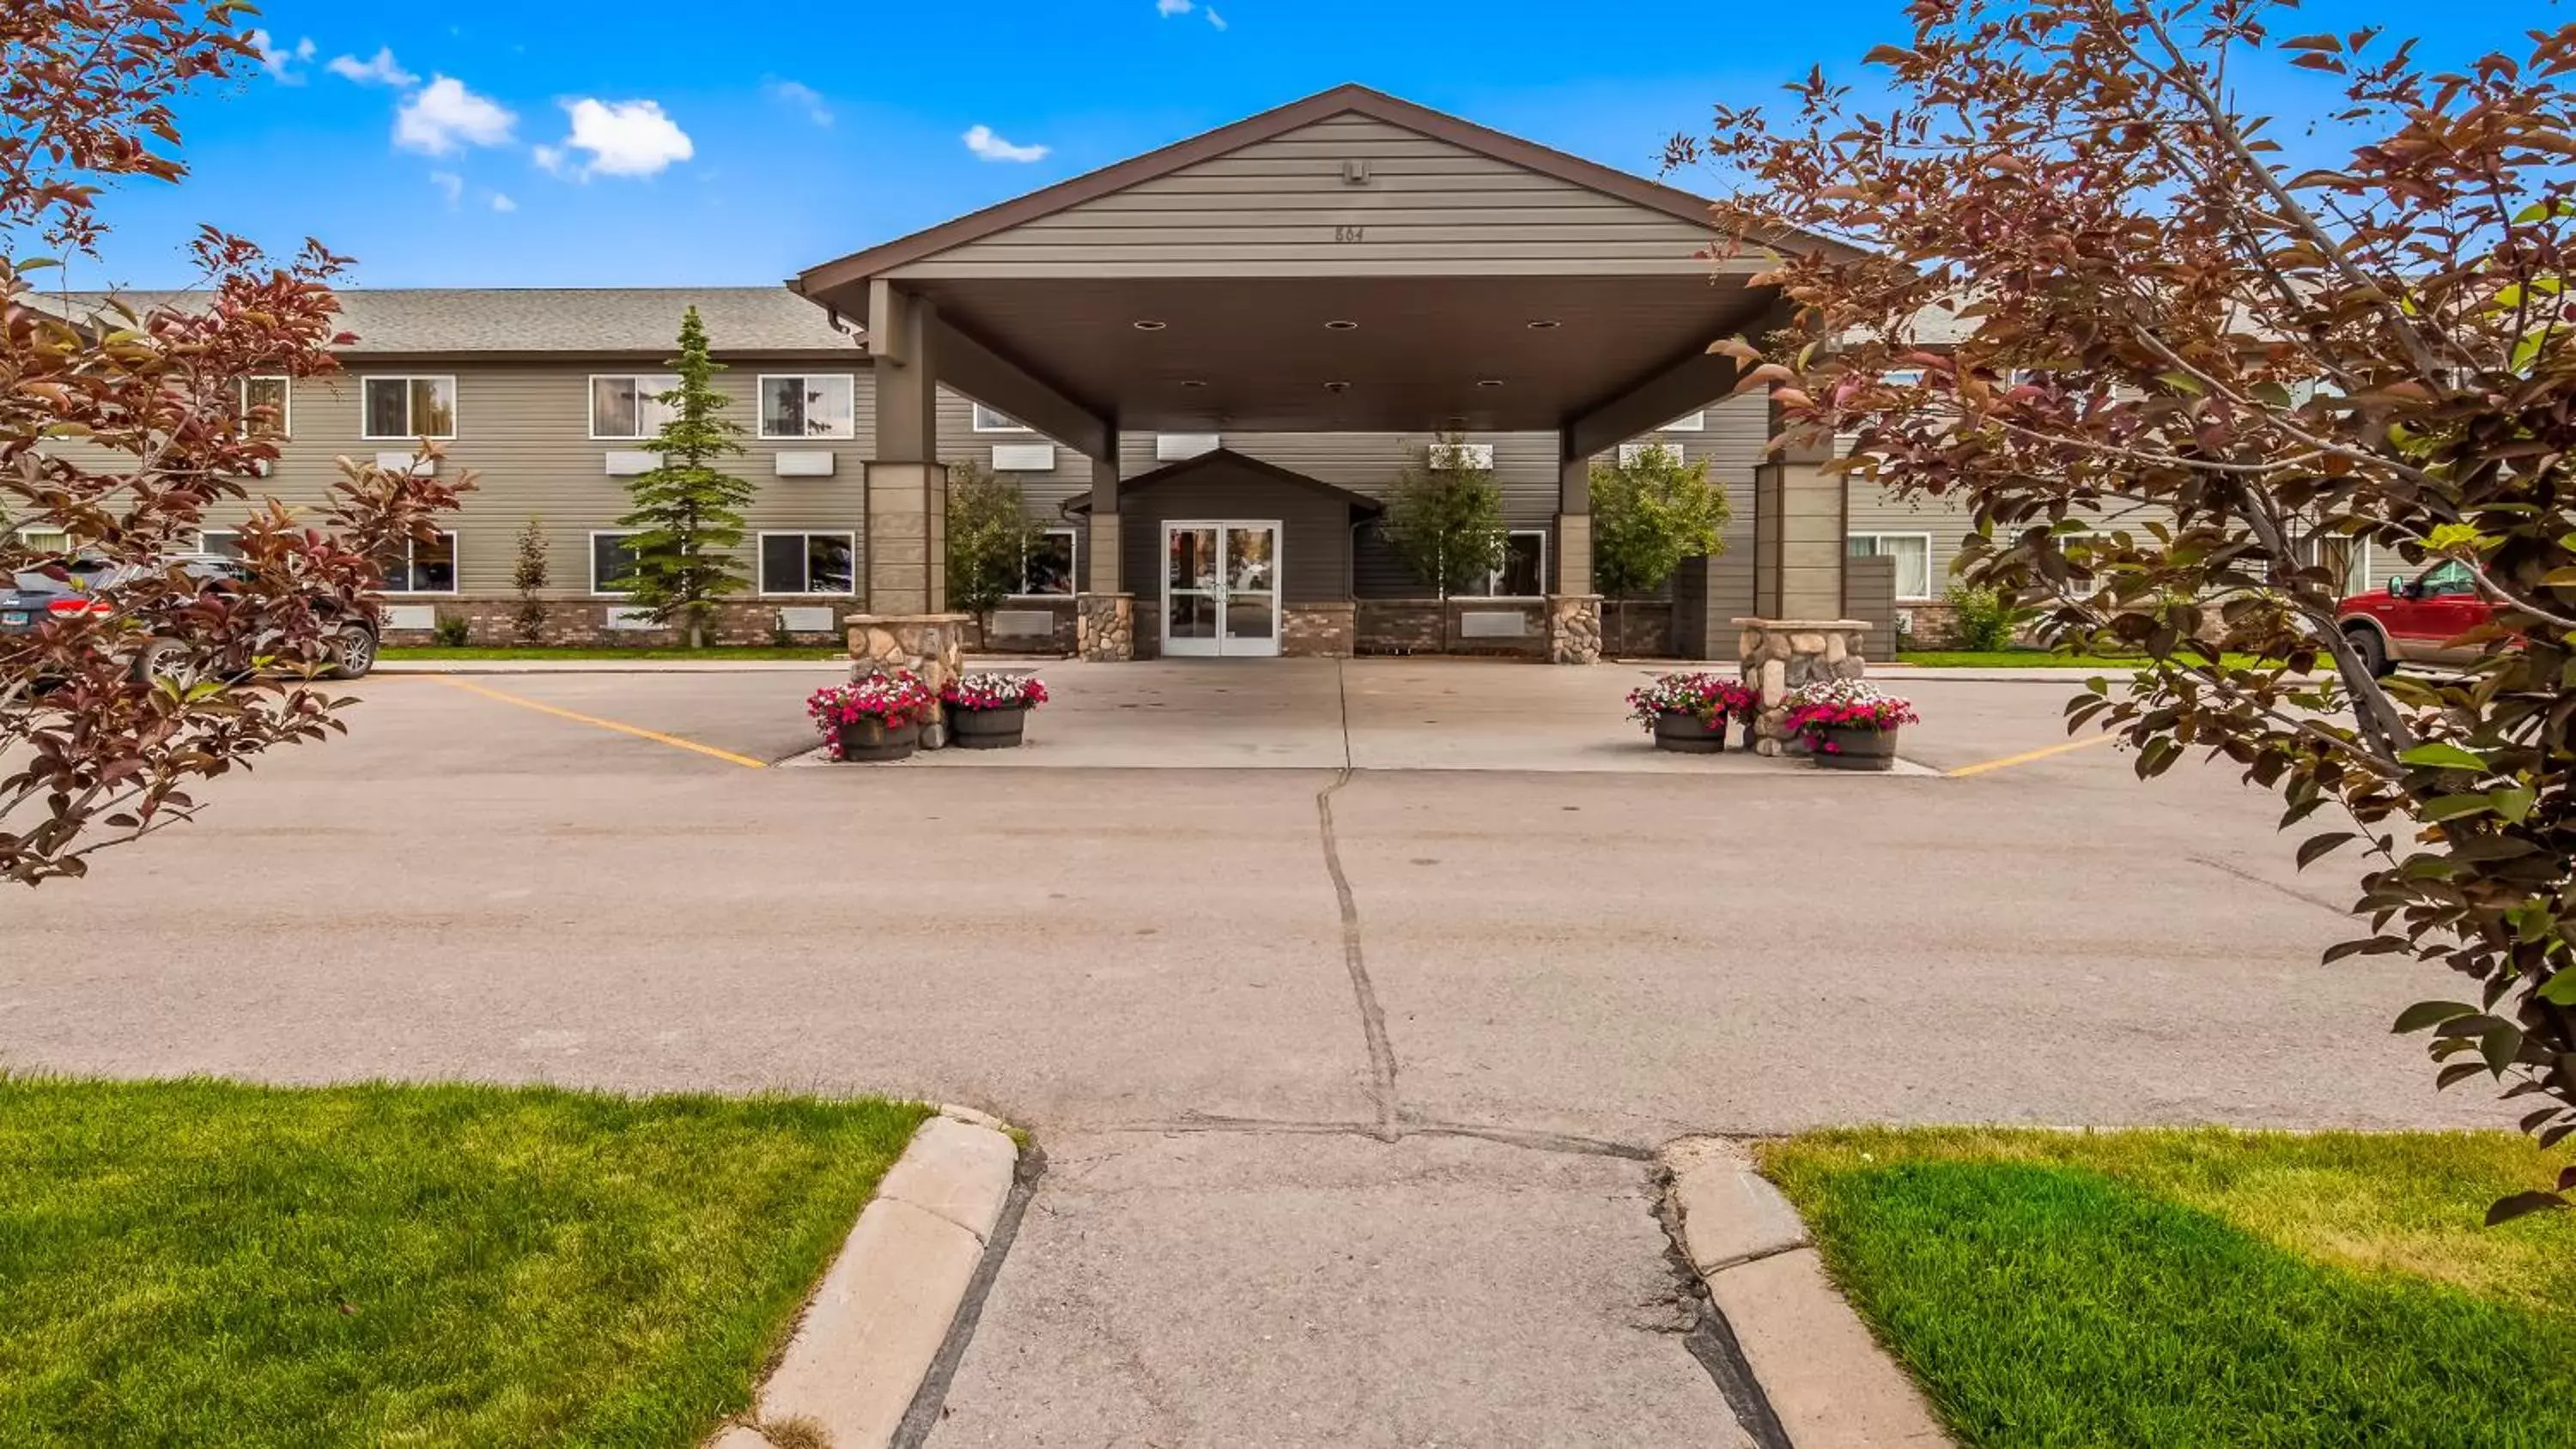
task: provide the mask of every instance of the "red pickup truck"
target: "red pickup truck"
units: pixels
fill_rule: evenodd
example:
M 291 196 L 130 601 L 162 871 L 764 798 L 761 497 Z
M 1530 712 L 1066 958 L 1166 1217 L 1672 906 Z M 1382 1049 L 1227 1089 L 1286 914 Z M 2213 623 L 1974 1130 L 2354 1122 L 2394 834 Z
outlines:
M 2418 579 L 2393 578 L 2384 592 L 2365 593 L 2345 599 L 2338 605 L 2338 623 L 2376 674 L 2383 675 L 2402 664 L 2456 666 L 2470 662 L 2480 651 L 2474 647 L 2454 647 L 2454 640 L 2491 621 L 2494 606 L 2478 594 L 2470 569 L 2456 561 L 2444 561 Z

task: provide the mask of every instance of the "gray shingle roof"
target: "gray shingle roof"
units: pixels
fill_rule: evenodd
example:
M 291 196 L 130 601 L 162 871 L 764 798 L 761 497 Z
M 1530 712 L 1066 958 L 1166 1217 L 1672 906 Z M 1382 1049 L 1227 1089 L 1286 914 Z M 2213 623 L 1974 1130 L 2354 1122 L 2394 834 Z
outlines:
M 859 351 L 860 340 L 833 326 L 825 309 L 782 287 L 638 289 L 344 289 L 339 292 L 343 328 L 359 337 L 351 354 L 500 353 L 671 353 L 683 313 L 695 304 L 717 355 L 782 351 Z M 39 305 L 77 315 L 89 311 L 106 293 L 37 294 Z M 117 294 L 137 310 L 185 298 L 186 293 L 134 291 Z

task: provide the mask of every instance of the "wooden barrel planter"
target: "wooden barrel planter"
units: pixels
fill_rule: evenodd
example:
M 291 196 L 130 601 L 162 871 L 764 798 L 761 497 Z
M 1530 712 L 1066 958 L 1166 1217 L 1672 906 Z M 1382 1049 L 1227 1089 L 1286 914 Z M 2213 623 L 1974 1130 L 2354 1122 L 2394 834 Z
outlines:
M 950 745 L 963 749 L 992 749 L 1015 748 L 1023 743 L 1026 717 L 1029 711 L 1026 705 L 973 709 L 952 706 L 948 708 Z
M 863 763 L 891 762 L 908 758 L 914 754 L 919 742 L 921 727 L 917 721 L 890 727 L 875 716 L 862 716 L 858 720 L 835 726 L 840 757 L 843 761 Z
M 1713 724 L 1705 723 L 1695 714 L 1684 712 L 1666 712 L 1657 716 L 1653 730 L 1653 746 L 1659 750 L 1684 753 L 1706 754 L 1724 752 L 1729 720 L 1725 715 L 1716 716 Z
M 1812 751 L 1813 760 L 1821 768 L 1858 771 L 1891 771 L 1896 761 L 1896 746 L 1899 730 L 1828 727 L 1821 731 L 1821 738 Z

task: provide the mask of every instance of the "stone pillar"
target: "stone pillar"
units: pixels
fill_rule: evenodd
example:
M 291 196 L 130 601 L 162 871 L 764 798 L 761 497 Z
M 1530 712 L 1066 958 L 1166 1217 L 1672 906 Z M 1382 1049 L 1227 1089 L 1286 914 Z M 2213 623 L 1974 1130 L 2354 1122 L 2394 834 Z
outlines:
M 869 611 L 885 616 L 936 615 L 945 610 L 944 529 L 947 471 L 937 458 L 936 363 L 931 344 L 934 307 L 886 282 L 872 285 L 870 326 L 875 457 L 864 465 L 867 597 Z
M 1600 661 L 1602 649 L 1599 597 L 1594 595 L 1553 595 L 1547 601 L 1547 637 L 1549 662 L 1559 665 L 1593 665 Z
M 961 674 L 965 639 L 971 615 L 950 613 L 893 615 L 861 614 L 847 617 L 854 677 L 909 670 L 936 694 Z M 937 714 L 923 728 L 921 744 L 927 748 L 941 748 L 947 743 L 944 715 Z
M 1136 658 L 1134 604 L 1132 595 L 1121 593 L 1094 593 L 1081 596 L 1077 603 L 1077 653 L 1082 660 L 1093 662 L 1128 662 Z
M 1863 646 L 1870 624 L 1850 619 L 1809 619 L 1737 618 L 1732 621 L 1739 629 L 1739 656 L 1744 683 L 1757 693 L 1758 705 L 1750 742 L 1758 754 L 1775 756 L 1787 752 L 1791 743 L 1785 727 L 1788 695 L 1800 686 L 1821 679 L 1860 679 L 1865 673 Z

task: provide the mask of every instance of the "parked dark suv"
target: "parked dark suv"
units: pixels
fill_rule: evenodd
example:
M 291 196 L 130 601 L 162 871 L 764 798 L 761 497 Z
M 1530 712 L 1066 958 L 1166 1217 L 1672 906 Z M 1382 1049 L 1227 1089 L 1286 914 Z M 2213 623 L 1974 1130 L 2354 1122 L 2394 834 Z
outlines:
M 49 616 L 73 616 L 89 610 L 108 610 L 119 583 L 138 575 L 135 566 L 120 567 L 101 560 L 73 558 L 63 561 L 63 580 L 38 571 L 17 572 L 0 591 L 0 635 L 24 633 L 39 627 Z M 373 617 L 359 616 L 342 620 L 332 627 L 333 678 L 356 679 L 370 673 L 378 654 L 378 627 Z M 161 566 L 179 565 L 209 590 L 243 576 L 239 563 L 217 554 L 180 554 L 167 558 Z M 136 674 L 146 676 L 163 671 L 184 656 L 189 646 L 183 639 L 151 638 L 138 649 L 133 664 Z

